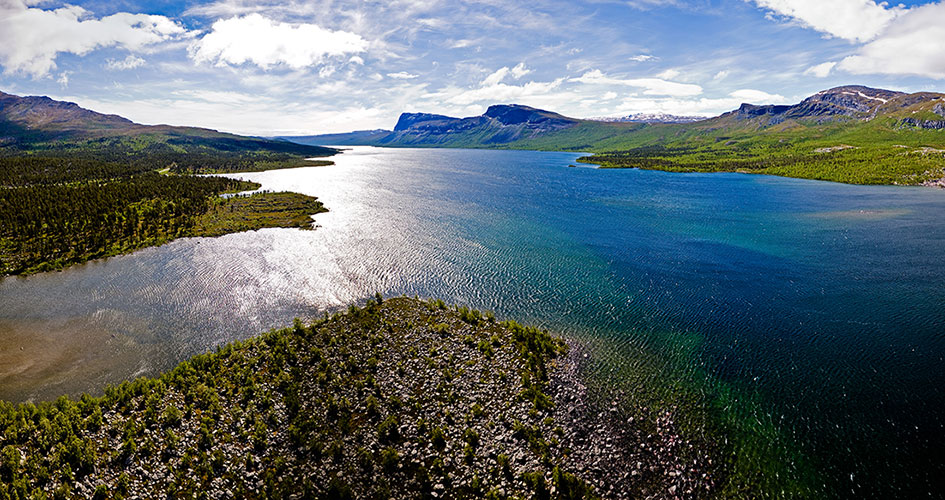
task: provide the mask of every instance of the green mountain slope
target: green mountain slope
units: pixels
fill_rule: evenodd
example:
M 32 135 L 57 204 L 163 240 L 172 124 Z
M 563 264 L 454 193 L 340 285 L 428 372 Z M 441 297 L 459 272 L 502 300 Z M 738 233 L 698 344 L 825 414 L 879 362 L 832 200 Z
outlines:
M 334 149 L 300 144 L 284 141 L 234 135 L 201 128 L 162 125 L 150 126 L 137 124 L 119 116 L 102 114 L 82 108 L 73 103 L 58 101 L 45 97 L 22 97 L 0 92 L 0 156 L 40 155 L 94 158 L 98 160 L 121 162 L 146 161 L 155 168 L 174 167 L 180 170 L 202 171 L 237 170 L 252 170 L 260 168 L 257 163 L 269 165 L 301 158 L 330 156 L 338 152 Z
M 420 114 L 404 114 L 392 132 L 364 137 L 362 144 L 378 146 L 492 148 L 595 152 L 581 161 L 613 168 L 646 168 L 691 172 L 723 171 L 757 173 L 865 184 L 945 184 L 945 94 L 926 92 L 909 94 L 860 86 L 842 86 L 820 92 L 794 105 L 746 105 L 717 117 L 691 123 L 635 123 L 580 120 L 522 106 L 493 106 L 481 117 L 457 118 Z M 318 139 L 309 137 L 309 143 L 318 143 Z M 334 140 L 345 139 L 335 133 Z

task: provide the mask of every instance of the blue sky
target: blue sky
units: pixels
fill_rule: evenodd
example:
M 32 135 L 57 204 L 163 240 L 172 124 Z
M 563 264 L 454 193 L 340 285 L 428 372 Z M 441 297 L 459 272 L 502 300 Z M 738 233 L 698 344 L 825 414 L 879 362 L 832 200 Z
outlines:
M 179 1 L 95 1 L 68 3 L 38 0 L 0 0 L 0 91 L 23 95 L 48 95 L 103 112 L 119 114 L 141 123 L 203 126 L 231 132 L 264 135 L 321 133 L 392 127 L 401 111 L 421 111 L 466 116 L 481 114 L 490 103 L 521 103 L 580 117 L 617 116 L 641 112 L 710 116 L 735 108 L 741 103 L 792 103 L 824 88 L 851 83 L 908 91 L 945 90 L 945 3 L 933 2 L 876 3 L 870 0 L 657 0 L 533 1 L 347 0 L 270 2 L 257 0 Z

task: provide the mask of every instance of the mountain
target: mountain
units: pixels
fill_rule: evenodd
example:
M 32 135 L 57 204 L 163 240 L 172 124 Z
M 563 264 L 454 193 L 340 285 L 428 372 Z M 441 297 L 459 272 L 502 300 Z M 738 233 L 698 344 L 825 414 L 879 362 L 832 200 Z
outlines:
M 521 105 L 495 105 L 480 117 L 459 118 L 421 113 L 403 113 L 393 131 L 372 131 L 370 135 L 336 134 L 329 136 L 334 144 L 358 144 L 378 146 L 496 148 L 591 152 L 597 154 L 586 161 L 610 167 L 649 168 L 680 171 L 725 171 L 752 172 L 854 183 L 945 184 L 945 94 L 930 92 L 909 93 L 851 85 L 822 90 L 794 105 L 746 104 L 719 116 L 695 121 L 675 120 L 679 117 L 631 115 L 626 121 L 581 120 Z M 326 144 L 315 138 L 311 144 Z
M 637 113 L 621 117 L 602 117 L 590 119 L 593 121 L 610 122 L 647 123 L 691 123 L 706 120 L 708 117 L 700 116 L 683 116 L 660 113 Z
M 491 105 L 483 115 L 473 117 L 459 118 L 427 113 L 402 113 L 392 131 L 381 130 L 299 137 L 284 137 L 286 139 L 305 144 L 342 145 L 360 144 L 365 145 L 398 146 L 477 147 L 502 146 L 557 131 L 568 129 L 580 124 L 582 120 L 566 117 L 560 114 L 527 106 L 512 104 L 512 105 Z
M 151 154 L 172 153 L 219 153 L 223 154 L 246 153 L 286 154 L 308 156 L 327 156 L 337 153 L 334 149 L 299 144 L 286 141 L 240 136 L 202 128 L 161 125 L 140 125 L 120 116 L 99 113 L 81 107 L 74 103 L 54 100 L 48 97 L 33 96 L 23 97 L 0 92 L 0 153 L 11 154 L 20 151 L 49 150 L 119 150 Z
M 794 105 L 760 105 L 742 104 L 739 109 L 721 115 L 720 119 L 748 120 L 762 118 L 761 123 L 768 125 L 776 125 L 787 120 L 813 120 L 818 122 L 835 121 L 839 118 L 844 117 L 867 121 L 880 117 L 915 118 L 910 115 L 922 113 L 922 117 L 940 121 L 945 117 L 943 106 L 943 94 L 927 92 L 909 94 L 901 92 L 852 85 L 833 88 L 819 92 Z M 923 128 L 944 128 L 936 124 L 925 124 L 926 119 L 915 124 Z M 927 116 L 930 112 L 934 117 Z
M 285 136 L 275 137 L 275 139 L 291 141 L 300 144 L 322 146 L 335 146 L 372 144 L 392 133 L 392 131 L 383 129 L 376 129 L 344 133 L 313 135 L 309 136 Z

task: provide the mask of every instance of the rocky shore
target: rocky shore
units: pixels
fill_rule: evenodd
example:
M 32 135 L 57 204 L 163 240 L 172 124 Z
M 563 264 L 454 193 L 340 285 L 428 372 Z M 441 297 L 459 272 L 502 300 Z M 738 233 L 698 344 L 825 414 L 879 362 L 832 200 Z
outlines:
M 0 498 L 408 498 L 695 498 L 711 496 L 715 485 L 709 458 L 676 430 L 673 410 L 643 411 L 653 418 L 640 418 L 618 393 L 609 403 L 591 395 L 582 377 L 582 350 L 535 328 L 495 320 L 491 314 L 408 298 L 384 300 L 379 296 L 363 308 L 355 307 L 307 326 L 301 323 L 191 359 L 159 378 L 137 380 L 106 389 L 104 397 L 31 405 L 0 404 Z

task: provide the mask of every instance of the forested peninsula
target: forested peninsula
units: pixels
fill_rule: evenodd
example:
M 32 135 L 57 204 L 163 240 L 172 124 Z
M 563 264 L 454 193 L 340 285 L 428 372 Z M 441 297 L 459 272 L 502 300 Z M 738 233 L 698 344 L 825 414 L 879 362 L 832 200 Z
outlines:
M 0 159 L 0 274 L 26 274 L 57 269 L 94 259 L 127 253 L 145 247 L 159 245 L 180 237 L 193 236 L 212 236 L 267 227 L 289 227 L 312 228 L 311 215 L 327 210 L 316 198 L 294 193 L 267 193 L 221 198 L 221 194 L 257 189 L 258 184 L 225 178 L 159 173 L 149 170 L 146 163 L 118 163 L 72 157 L 14 156 Z
M 139 379 L 104 388 L 104 396 L 15 405 L 0 402 L 0 498 L 442 498 L 644 498 L 669 494 L 695 498 L 716 496 L 726 480 L 713 444 L 697 432 L 688 436 L 676 422 L 674 412 L 663 408 L 644 412 L 619 400 L 601 399 L 578 378 L 582 351 L 540 330 L 462 307 L 448 307 L 442 301 L 377 297 L 366 304 L 306 325 L 297 320 L 293 327 L 227 345 L 185 362 L 160 377 Z

